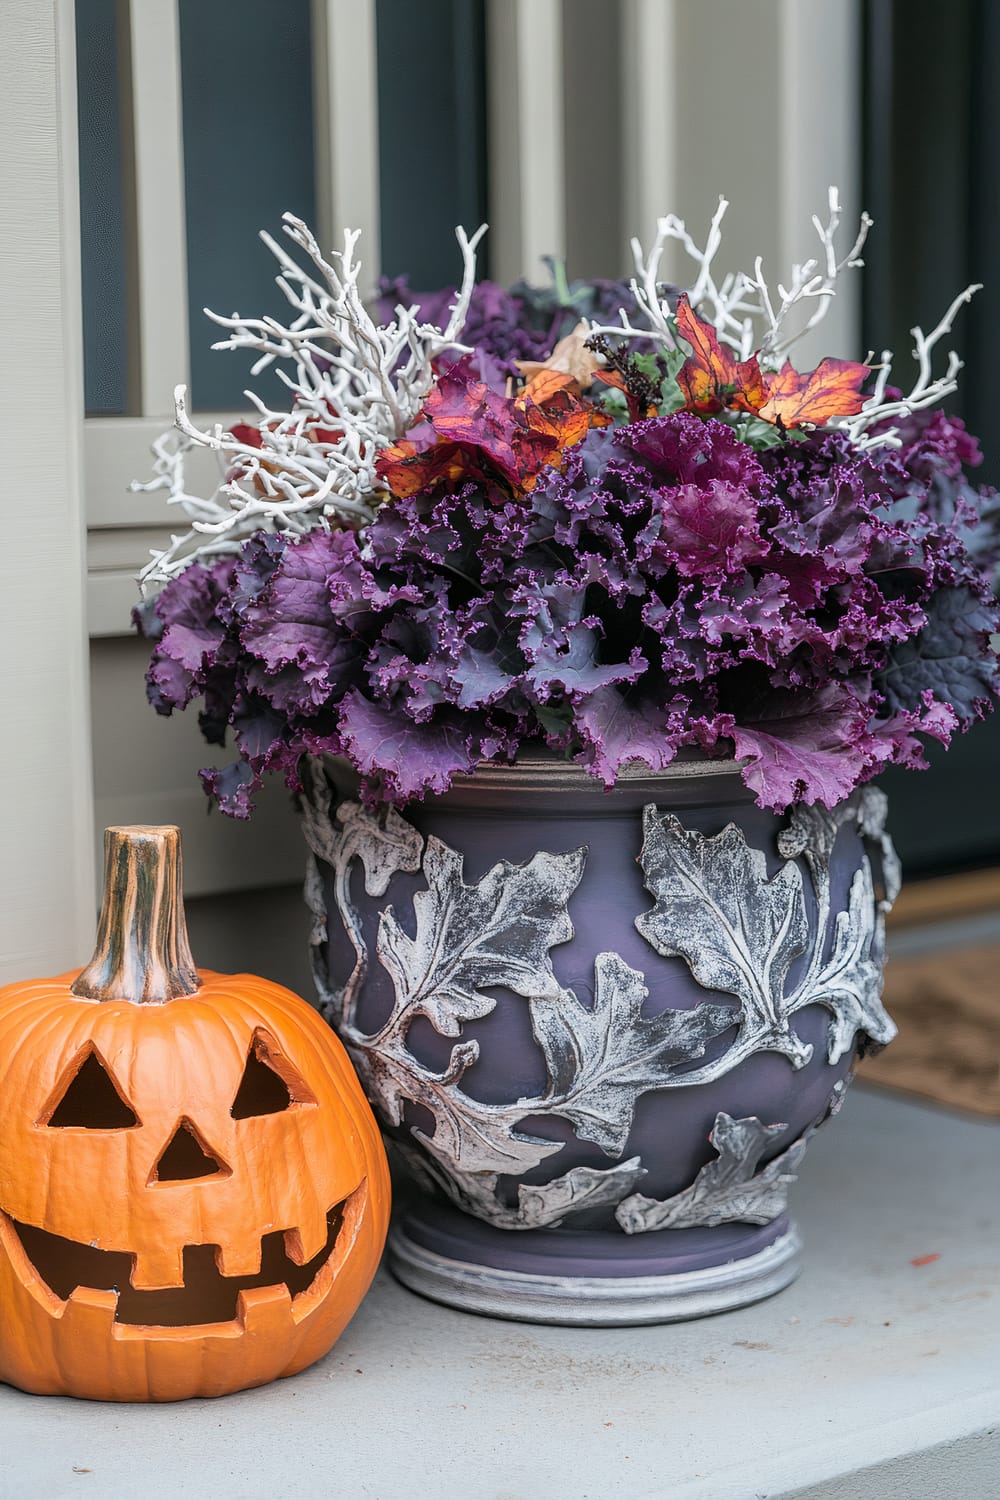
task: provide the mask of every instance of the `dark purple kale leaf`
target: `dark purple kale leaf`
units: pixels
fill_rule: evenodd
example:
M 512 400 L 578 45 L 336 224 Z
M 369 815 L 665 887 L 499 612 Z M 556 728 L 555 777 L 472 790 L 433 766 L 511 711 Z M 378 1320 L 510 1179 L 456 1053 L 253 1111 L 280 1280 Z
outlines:
M 993 695 L 1000 691 L 1000 674 L 996 657 L 989 648 L 990 633 L 1000 628 L 1000 614 L 993 603 L 967 587 L 943 587 L 929 597 L 925 605 L 927 624 L 918 632 L 892 648 L 887 666 L 876 675 L 876 684 L 890 710 L 918 711 L 927 694 L 952 708 L 961 726 L 966 728 L 989 711 Z

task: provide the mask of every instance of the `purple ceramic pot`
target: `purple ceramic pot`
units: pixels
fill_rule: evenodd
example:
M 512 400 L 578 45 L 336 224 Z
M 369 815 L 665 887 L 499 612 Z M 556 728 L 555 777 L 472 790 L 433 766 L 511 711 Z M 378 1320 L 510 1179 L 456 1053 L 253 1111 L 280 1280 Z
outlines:
M 333 762 L 311 764 L 303 820 L 311 852 L 306 891 L 316 918 L 313 955 L 321 1008 L 344 1042 L 408 1175 L 390 1238 L 390 1265 L 404 1284 L 451 1305 L 519 1319 L 580 1324 L 639 1323 L 689 1317 L 749 1303 L 784 1287 L 798 1271 L 799 1241 L 785 1201 L 811 1131 L 839 1106 L 857 1048 L 889 1042 L 895 1030 L 880 1001 L 884 912 L 898 887 L 898 867 L 884 827 L 885 797 L 869 786 L 836 809 L 798 808 L 783 818 L 758 809 L 732 762 L 680 760 L 663 773 L 632 770 L 609 793 L 574 765 L 538 756 L 507 767 L 489 765 L 402 814 L 362 809 L 349 774 Z

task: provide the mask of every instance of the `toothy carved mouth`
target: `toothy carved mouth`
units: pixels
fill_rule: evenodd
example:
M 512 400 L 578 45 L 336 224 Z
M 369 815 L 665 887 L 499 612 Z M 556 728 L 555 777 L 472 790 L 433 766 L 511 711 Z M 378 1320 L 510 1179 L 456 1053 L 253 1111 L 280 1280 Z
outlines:
M 14 1231 L 26 1258 L 55 1297 L 67 1302 L 80 1287 L 116 1293 L 115 1322 L 124 1325 L 182 1327 L 228 1322 L 240 1318 L 239 1297 L 242 1291 L 285 1288 L 292 1300 L 308 1292 L 329 1262 L 342 1260 L 356 1232 L 367 1183 L 363 1182 L 357 1190 L 333 1206 L 327 1215 L 328 1236 L 319 1253 L 300 1266 L 288 1256 L 286 1231 L 267 1233 L 261 1239 L 261 1267 L 257 1274 L 228 1277 L 221 1274 L 216 1261 L 216 1245 L 185 1245 L 183 1252 L 184 1285 L 159 1289 L 136 1289 L 129 1282 L 135 1257 L 128 1253 L 102 1250 L 0 1215 Z

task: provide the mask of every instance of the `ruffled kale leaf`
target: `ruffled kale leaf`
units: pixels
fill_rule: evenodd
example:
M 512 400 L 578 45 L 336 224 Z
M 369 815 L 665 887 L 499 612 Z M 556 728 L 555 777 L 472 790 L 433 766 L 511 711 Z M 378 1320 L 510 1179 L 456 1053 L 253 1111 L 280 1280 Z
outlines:
M 901 449 L 858 452 L 841 433 L 822 433 L 754 450 L 726 420 L 680 412 L 599 428 L 557 372 L 541 371 L 538 399 L 506 396 L 484 357 L 459 356 L 439 382 L 423 422 L 383 458 L 390 494 L 365 535 L 317 530 L 296 538 L 257 534 L 236 557 L 181 572 L 137 622 L 153 643 L 147 692 L 160 713 L 202 700 L 201 726 L 211 743 L 235 742 L 237 763 L 203 773 L 207 790 L 228 811 L 246 817 L 262 774 L 277 770 L 295 787 L 303 754 L 344 754 L 359 772 L 366 800 L 399 803 L 445 788 L 480 759 L 510 758 L 532 742 L 571 757 L 607 785 L 632 761 L 660 770 L 684 749 L 737 757 L 761 805 L 778 809 L 803 801 L 832 806 L 889 763 L 922 766 L 927 735 L 943 740 L 985 712 L 996 689 L 996 659 L 988 639 L 998 620 L 987 584 L 1000 553 L 993 491 L 976 492 L 965 473 L 978 451 L 956 419 L 921 414 L 904 424 Z M 504 302 L 484 295 L 483 307 L 503 323 Z
M 942 589 L 931 595 L 924 606 L 927 623 L 916 635 L 893 647 L 887 667 L 875 679 L 890 709 L 914 712 L 920 708 L 927 695 L 951 707 L 963 729 L 990 710 L 992 696 L 999 690 L 997 659 L 990 651 L 989 635 L 998 625 L 996 608 L 967 586 Z

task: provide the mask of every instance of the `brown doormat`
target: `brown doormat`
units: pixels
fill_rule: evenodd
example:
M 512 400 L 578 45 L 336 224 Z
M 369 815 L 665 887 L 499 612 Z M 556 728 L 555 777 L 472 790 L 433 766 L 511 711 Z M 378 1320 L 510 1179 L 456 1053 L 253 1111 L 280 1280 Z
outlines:
M 884 1052 L 859 1064 L 859 1076 L 863 1081 L 920 1095 L 943 1105 L 1000 1118 L 1000 942 L 976 946 L 957 947 L 924 955 L 890 958 L 887 965 L 884 1002 L 900 1033 Z

